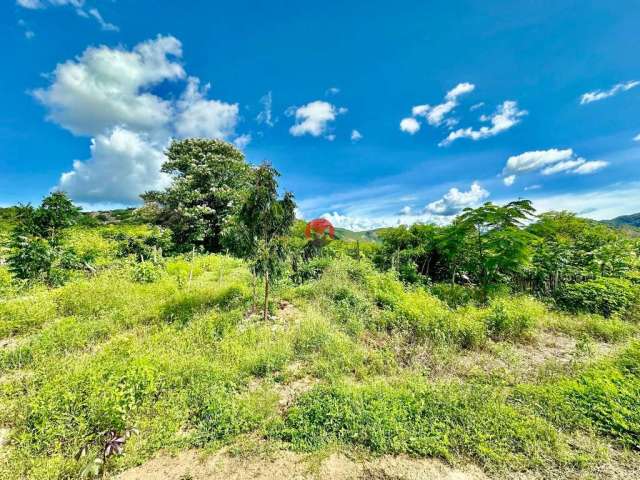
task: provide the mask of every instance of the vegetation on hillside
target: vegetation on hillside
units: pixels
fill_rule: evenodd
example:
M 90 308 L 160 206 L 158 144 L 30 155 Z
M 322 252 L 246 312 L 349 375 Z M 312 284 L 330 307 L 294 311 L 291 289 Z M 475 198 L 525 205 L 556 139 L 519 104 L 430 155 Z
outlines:
M 337 450 L 363 455 L 402 454 L 478 464 L 492 477 L 524 472 L 541 477 L 605 478 L 612 463 L 622 479 L 640 466 L 640 350 L 638 321 L 640 316 L 640 242 L 624 232 L 562 212 L 536 216 L 527 200 L 466 210 L 448 226 L 420 225 L 379 230 L 380 243 L 334 240 L 322 248 L 304 239 L 304 222 L 293 220 L 294 202 L 291 194 L 278 195 L 276 171 L 269 165 L 251 167 L 233 146 L 216 141 L 186 140 L 170 146 L 166 171 L 176 174 L 168 190 L 145 195 L 146 205 L 137 211 L 82 217 L 64 194 L 52 194 L 38 208 L 18 207 L 2 219 L 0 275 L 0 428 L 8 443 L 0 447 L 0 478 L 61 479 L 107 476 L 148 460 L 161 451 L 230 446 L 235 451 L 279 448 L 320 455 Z M 233 185 L 225 181 L 229 167 L 242 175 Z

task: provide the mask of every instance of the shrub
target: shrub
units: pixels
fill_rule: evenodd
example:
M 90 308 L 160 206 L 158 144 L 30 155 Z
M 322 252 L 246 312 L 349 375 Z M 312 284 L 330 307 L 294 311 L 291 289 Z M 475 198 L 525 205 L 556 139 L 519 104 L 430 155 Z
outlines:
M 491 301 L 484 318 L 486 323 L 489 335 L 496 340 L 504 339 L 515 340 L 525 338 L 530 335 L 532 331 L 538 323 L 546 314 L 546 310 L 543 304 L 528 296 L 519 296 L 512 298 L 497 298 Z
M 133 280 L 139 283 L 153 283 L 161 277 L 161 271 L 159 267 L 152 262 L 147 261 L 134 264 L 131 275 Z
M 438 298 L 443 301 L 451 308 L 456 308 L 478 302 L 481 297 L 481 293 L 476 288 L 464 286 L 456 284 L 446 283 L 436 283 L 430 287 L 431 293 Z
M 556 300 L 561 307 L 571 312 L 577 312 L 596 313 L 608 317 L 617 314 L 633 317 L 637 316 L 639 289 L 627 280 L 616 278 L 599 278 L 591 281 L 565 285 L 556 293 Z

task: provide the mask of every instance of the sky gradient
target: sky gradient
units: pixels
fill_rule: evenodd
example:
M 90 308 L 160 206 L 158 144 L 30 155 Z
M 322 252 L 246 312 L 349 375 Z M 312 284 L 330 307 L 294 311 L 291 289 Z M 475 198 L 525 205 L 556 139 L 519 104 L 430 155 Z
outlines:
M 168 179 L 158 171 L 169 139 L 196 136 L 223 138 L 238 145 L 253 164 L 269 159 L 282 174 L 281 186 L 294 192 L 303 218 L 326 216 L 337 225 L 358 230 L 418 221 L 446 222 L 463 207 L 529 197 L 540 210 L 568 209 L 589 217 L 602 219 L 640 211 L 640 9 L 637 1 L 479 1 L 327 2 L 241 1 L 236 2 L 123 0 L 9 0 L 0 5 L 0 26 L 4 41 L 5 69 L 0 81 L 0 205 L 37 202 L 53 188 L 62 188 L 88 209 L 136 205 L 141 191 L 166 185 Z

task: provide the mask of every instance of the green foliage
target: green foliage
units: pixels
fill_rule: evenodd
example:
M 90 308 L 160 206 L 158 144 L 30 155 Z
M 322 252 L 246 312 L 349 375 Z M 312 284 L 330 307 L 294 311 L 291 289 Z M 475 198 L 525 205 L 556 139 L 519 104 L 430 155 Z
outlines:
M 430 286 L 429 291 L 435 296 L 446 303 L 450 308 L 456 308 L 480 302 L 481 300 L 481 295 L 474 287 L 448 283 L 436 283 Z
M 557 301 L 560 306 L 572 312 L 579 312 L 596 313 L 608 317 L 617 314 L 637 318 L 640 293 L 639 288 L 627 280 L 616 278 L 599 278 L 585 282 L 565 285 L 556 294 Z
M 41 280 L 53 285 L 63 284 L 67 276 L 63 270 L 66 262 L 70 258 L 59 247 L 64 230 L 73 225 L 80 215 L 79 211 L 63 192 L 55 192 L 43 199 L 40 206 L 36 209 L 30 206 L 24 206 L 18 207 L 16 217 L 17 223 L 12 231 L 10 244 L 11 252 L 7 260 L 11 272 L 16 278 L 26 280 Z
M 238 213 L 230 222 L 225 233 L 225 242 L 229 250 L 239 256 L 251 260 L 254 274 L 264 278 L 265 294 L 264 298 L 263 319 L 267 321 L 270 277 L 277 277 L 284 269 L 284 262 L 287 253 L 285 235 L 290 231 L 295 219 L 295 205 L 292 194 L 287 191 L 282 199 L 278 199 L 277 186 L 278 173 L 271 165 L 264 163 L 253 171 L 253 184 L 248 188 Z
M 162 171 L 172 176 L 172 184 L 163 191 L 146 192 L 143 196 L 148 216 L 154 217 L 155 221 L 171 230 L 175 247 L 184 252 L 190 251 L 194 247 L 210 252 L 221 251 L 221 235 L 228 219 L 239 210 L 243 193 L 252 182 L 252 172 L 242 153 L 231 144 L 220 140 L 200 139 L 173 140 L 166 152 L 167 160 L 162 167 Z
M 498 298 L 491 301 L 485 319 L 489 335 L 496 340 L 505 339 L 515 340 L 525 338 L 529 336 L 537 325 L 542 321 L 546 314 L 546 310 L 544 305 L 530 297 L 524 296 L 519 297 L 503 298 Z
M 133 280 L 139 283 L 153 283 L 161 277 L 162 273 L 159 267 L 155 263 L 148 261 L 134 264 L 132 268 L 132 276 Z
M 515 394 L 520 400 L 532 405 L 535 411 L 563 429 L 571 431 L 581 429 L 608 436 L 622 446 L 640 450 L 640 362 L 640 345 L 636 341 L 615 359 L 601 362 L 588 369 L 575 379 L 564 379 L 544 386 L 523 386 Z
M 449 459 L 456 453 L 466 455 L 488 466 L 525 468 L 556 461 L 564 461 L 563 452 L 566 448 L 553 428 L 545 422 L 520 412 L 506 402 L 502 395 L 482 386 L 429 385 L 420 380 L 409 379 L 387 384 L 380 382 L 359 385 L 340 384 L 318 387 L 301 397 L 287 413 L 284 421 L 273 428 L 272 436 L 292 443 L 297 449 L 308 451 L 336 442 L 364 447 L 378 454 L 408 454 L 420 456 L 436 456 Z

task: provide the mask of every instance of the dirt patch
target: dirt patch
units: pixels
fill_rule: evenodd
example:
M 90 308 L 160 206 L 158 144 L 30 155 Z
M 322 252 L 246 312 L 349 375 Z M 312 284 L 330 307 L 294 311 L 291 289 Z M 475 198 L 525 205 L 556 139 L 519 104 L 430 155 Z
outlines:
M 444 350 L 422 345 L 413 346 L 409 350 L 403 346 L 396 347 L 397 355 L 402 355 L 405 359 L 406 366 L 428 371 L 430 379 L 459 380 L 467 380 L 474 377 L 483 376 L 499 377 L 506 381 L 515 383 L 533 381 L 547 368 L 564 371 L 574 362 L 601 357 L 610 353 L 616 346 L 602 342 L 591 342 L 588 351 L 583 351 L 574 338 L 560 333 L 549 331 L 540 331 L 528 343 L 490 342 L 484 349 L 460 351 L 454 349 Z
M 267 458 L 253 458 L 235 457 L 222 452 L 203 459 L 197 451 L 188 451 L 174 457 L 159 457 L 143 465 L 120 474 L 117 480 L 154 480 L 158 479 L 171 480 L 265 480 L 280 479 L 303 480 L 420 480 L 424 479 L 437 480 L 484 480 L 488 478 L 476 468 L 455 469 L 437 460 L 419 460 L 402 457 L 384 457 L 375 460 L 358 462 L 340 454 L 333 454 L 321 462 L 319 466 L 309 461 L 305 456 L 286 451 L 281 451 Z

